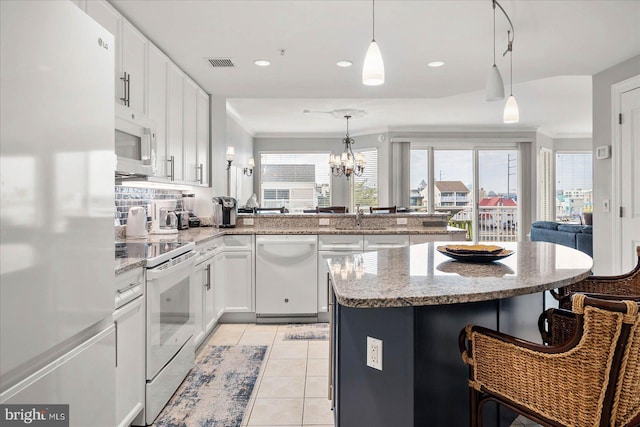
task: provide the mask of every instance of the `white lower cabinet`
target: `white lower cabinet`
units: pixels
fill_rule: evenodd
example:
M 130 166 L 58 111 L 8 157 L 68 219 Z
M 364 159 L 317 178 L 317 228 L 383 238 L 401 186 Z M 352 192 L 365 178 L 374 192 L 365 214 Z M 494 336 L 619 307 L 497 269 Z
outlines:
M 116 280 L 119 296 L 130 299 L 130 295 L 141 294 L 114 311 L 113 316 L 116 334 L 116 389 L 115 396 L 116 418 L 116 425 L 120 427 L 131 425 L 144 425 L 145 379 L 145 297 L 142 293 L 144 288 L 144 274 L 142 269 L 136 269 L 118 276 Z
M 319 320 L 328 321 L 328 268 L 327 259 L 334 257 L 363 252 L 363 235 L 320 235 L 318 238 L 318 278 L 317 282 L 318 292 L 318 314 Z
M 217 238 L 213 240 L 197 247 L 197 251 L 199 255 L 196 264 L 192 281 L 194 285 L 192 301 L 194 314 L 194 342 L 196 346 L 200 345 L 208 334 L 215 326 L 222 312 L 221 310 L 216 310 L 216 306 L 221 304 L 223 300 L 218 288 L 221 284 L 216 284 L 220 277 L 224 277 L 224 269 L 222 249 L 223 249 L 223 243 L 222 238 Z
M 224 311 L 228 313 L 250 313 L 255 312 L 254 269 L 254 236 L 248 235 L 223 235 L 224 249 L 224 296 L 225 306 Z
M 225 307 L 224 305 L 225 301 L 224 297 L 225 285 L 225 270 L 224 253 L 218 253 L 212 258 L 210 266 L 210 274 L 211 292 L 208 292 L 208 297 L 205 301 L 206 306 L 205 313 L 206 311 L 205 320 L 207 323 L 207 330 L 211 330 L 213 328 L 224 312 Z

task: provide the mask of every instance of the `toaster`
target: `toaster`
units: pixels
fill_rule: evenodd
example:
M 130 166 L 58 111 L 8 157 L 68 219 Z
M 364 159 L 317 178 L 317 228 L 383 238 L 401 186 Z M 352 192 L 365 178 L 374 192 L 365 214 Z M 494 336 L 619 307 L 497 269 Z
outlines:
M 177 229 L 180 230 L 184 230 L 189 228 L 189 212 L 187 211 L 178 211 L 176 212 L 177 220 Z

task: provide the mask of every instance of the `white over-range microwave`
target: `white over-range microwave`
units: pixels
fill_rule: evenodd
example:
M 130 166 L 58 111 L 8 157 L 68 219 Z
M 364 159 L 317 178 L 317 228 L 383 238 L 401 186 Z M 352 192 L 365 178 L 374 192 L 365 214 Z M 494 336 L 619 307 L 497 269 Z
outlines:
M 146 117 L 129 112 L 121 111 L 116 107 L 115 126 L 115 151 L 117 159 L 116 174 L 121 175 L 133 175 L 154 176 L 156 169 L 156 140 L 155 127 L 152 121 Z

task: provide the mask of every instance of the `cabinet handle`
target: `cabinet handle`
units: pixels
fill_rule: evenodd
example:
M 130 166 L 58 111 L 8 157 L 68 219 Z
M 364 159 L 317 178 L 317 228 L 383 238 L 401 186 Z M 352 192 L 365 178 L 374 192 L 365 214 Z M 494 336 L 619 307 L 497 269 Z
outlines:
M 130 89 L 130 74 L 128 74 L 125 70 L 124 75 L 124 76 L 120 78 L 123 82 L 123 94 L 124 96 L 119 100 L 123 101 L 123 105 L 127 106 L 128 108 L 130 105 L 129 97 Z
M 175 178 L 174 171 L 175 157 L 172 155 L 167 161 L 169 164 L 170 162 L 170 172 L 168 176 L 168 179 L 169 177 L 171 181 L 174 181 Z
M 199 178 L 198 180 L 200 184 L 203 184 L 203 164 L 200 164 L 197 168 L 199 172 Z
M 115 366 L 117 369 L 118 365 L 118 321 L 116 321 L 114 322 L 115 330 Z

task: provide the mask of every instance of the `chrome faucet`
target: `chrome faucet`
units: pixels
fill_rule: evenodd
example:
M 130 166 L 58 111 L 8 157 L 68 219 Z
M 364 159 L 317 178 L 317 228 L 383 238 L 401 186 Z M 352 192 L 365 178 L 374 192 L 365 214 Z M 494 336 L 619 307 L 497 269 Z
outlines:
M 356 207 L 355 226 L 356 228 L 360 228 L 361 226 L 362 217 L 363 213 L 364 213 L 359 204 L 357 204 Z

